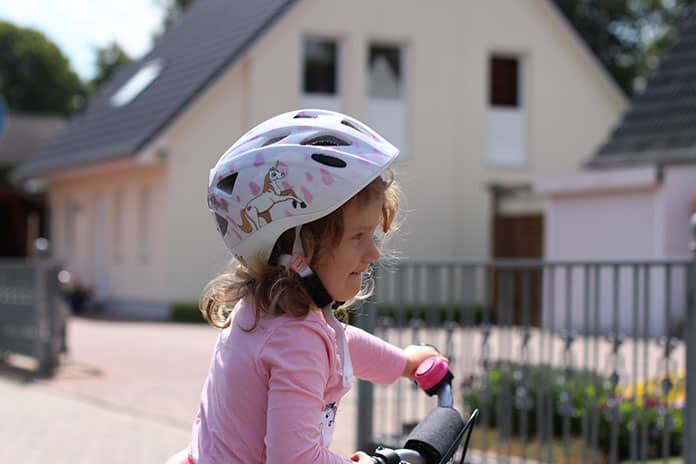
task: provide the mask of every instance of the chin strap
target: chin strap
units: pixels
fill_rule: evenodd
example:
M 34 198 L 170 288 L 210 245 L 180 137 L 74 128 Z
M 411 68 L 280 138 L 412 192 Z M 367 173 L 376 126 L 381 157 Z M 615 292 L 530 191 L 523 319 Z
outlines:
M 312 299 L 318 308 L 323 308 L 331 304 L 340 306 L 343 302 L 335 302 L 325 288 L 318 276 L 312 271 L 306 258 L 300 235 L 302 225 L 295 227 L 295 236 L 293 244 L 292 255 L 282 254 L 278 257 L 278 264 L 289 268 L 296 272 L 300 277 L 301 283 Z

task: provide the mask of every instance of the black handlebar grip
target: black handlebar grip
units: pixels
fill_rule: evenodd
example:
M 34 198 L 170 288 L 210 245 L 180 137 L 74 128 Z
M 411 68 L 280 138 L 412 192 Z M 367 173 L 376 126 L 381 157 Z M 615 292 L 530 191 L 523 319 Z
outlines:
M 452 408 L 446 408 L 440 407 L 431 411 L 428 415 L 410 434 L 404 448 L 413 450 L 419 452 L 424 458 L 427 464 L 437 464 L 451 451 L 451 447 L 465 427 L 463 420 L 459 412 Z

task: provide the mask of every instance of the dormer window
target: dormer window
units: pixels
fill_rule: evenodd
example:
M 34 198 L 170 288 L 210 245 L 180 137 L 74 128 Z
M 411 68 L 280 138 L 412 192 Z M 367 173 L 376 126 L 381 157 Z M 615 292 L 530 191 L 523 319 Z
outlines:
M 119 107 L 123 106 L 131 102 L 159 76 L 164 66 L 164 61 L 161 59 L 154 59 L 144 64 L 142 68 L 131 77 L 110 99 L 112 106 Z

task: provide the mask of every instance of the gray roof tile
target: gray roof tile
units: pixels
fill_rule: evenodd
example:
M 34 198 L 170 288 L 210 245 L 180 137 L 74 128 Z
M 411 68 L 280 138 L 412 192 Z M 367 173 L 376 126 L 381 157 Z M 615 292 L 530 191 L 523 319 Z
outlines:
M 61 116 L 12 112 L 7 115 L 4 129 L 0 133 L 0 169 L 14 166 L 28 160 L 64 126 L 66 120 Z
M 71 119 L 64 130 L 47 145 L 31 160 L 21 165 L 14 174 L 18 179 L 44 174 L 57 169 L 134 155 L 146 145 L 176 117 L 180 112 L 246 49 L 255 39 L 293 4 L 296 0 L 197 0 L 191 7 L 155 44 L 152 50 L 140 60 L 123 68 L 110 80 L 90 102 L 85 110 Z M 158 58 L 164 60 L 164 69 L 156 80 L 131 102 L 121 107 L 113 107 L 108 100 L 147 62 Z
M 692 7 L 683 19 L 672 43 L 663 55 L 658 66 L 651 75 L 643 92 L 634 98 L 619 125 L 615 128 L 610 137 L 586 166 L 593 168 L 610 167 L 625 165 L 682 162 L 696 162 L 696 7 Z

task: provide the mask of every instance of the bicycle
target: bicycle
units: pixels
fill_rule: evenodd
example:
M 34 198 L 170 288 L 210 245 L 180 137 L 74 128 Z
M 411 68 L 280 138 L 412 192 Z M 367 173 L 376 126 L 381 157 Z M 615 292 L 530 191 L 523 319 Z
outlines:
M 453 407 L 452 382 L 453 376 L 446 362 L 436 357 L 432 357 L 420 364 L 416 371 L 416 384 L 430 396 L 438 395 L 438 404 L 414 429 L 409 435 L 403 448 L 397 449 L 379 447 L 371 457 L 378 464 L 446 464 L 454 462 L 455 454 L 463 442 L 460 464 L 464 462 L 474 424 L 479 414 L 478 409 L 474 409 L 465 423 L 462 415 Z

